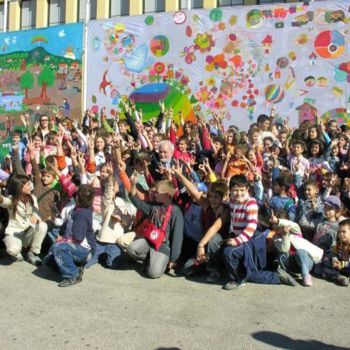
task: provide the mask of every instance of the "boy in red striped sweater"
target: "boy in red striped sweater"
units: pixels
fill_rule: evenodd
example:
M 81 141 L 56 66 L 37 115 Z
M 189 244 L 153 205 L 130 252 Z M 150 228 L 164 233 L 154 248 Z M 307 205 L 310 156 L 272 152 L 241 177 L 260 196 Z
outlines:
M 256 199 L 249 195 L 249 183 L 247 179 L 244 175 L 236 175 L 231 178 L 230 183 L 230 209 L 231 213 L 230 234 L 230 238 L 224 242 L 228 245 L 223 252 L 224 261 L 231 280 L 222 287 L 227 290 L 231 290 L 236 289 L 243 285 L 245 281 L 266 284 L 279 284 L 283 283 L 293 285 L 291 277 L 280 268 L 277 272 L 263 271 L 266 266 L 266 238 L 262 233 L 256 232 L 258 223 L 258 205 Z M 244 267 L 245 273 L 244 278 L 240 273 L 240 267 Z

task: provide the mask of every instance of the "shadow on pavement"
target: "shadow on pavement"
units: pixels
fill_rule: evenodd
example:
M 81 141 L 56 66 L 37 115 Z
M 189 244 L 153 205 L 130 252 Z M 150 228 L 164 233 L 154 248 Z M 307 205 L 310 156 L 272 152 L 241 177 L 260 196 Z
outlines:
M 252 337 L 257 340 L 266 344 L 277 347 L 282 349 L 299 350 L 349 350 L 350 348 L 346 347 L 341 347 L 329 344 L 324 343 L 319 341 L 310 339 L 310 340 L 293 339 L 287 336 L 275 332 L 265 331 L 257 332 L 252 334 Z
M 56 282 L 60 282 L 62 279 L 58 272 L 53 269 L 49 267 L 45 267 L 41 266 L 35 270 L 31 273 L 36 276 L 43 279 Z

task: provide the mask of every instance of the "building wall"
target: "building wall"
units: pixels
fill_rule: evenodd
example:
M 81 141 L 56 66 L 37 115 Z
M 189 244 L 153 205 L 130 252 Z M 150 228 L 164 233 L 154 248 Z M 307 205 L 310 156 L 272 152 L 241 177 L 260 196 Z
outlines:
M 8 2 L 8 23 L 7 30 L 14 31 L 25 29 L 46 27 L 52 25 L 67 23 L 73 23 L 84 20 L 85 14 L 85 6 L 86 0 L 12 0 Z M 90 0 L 91 6 L 91 19 L 102 19 L 124 15 L 141 15 L 144 13 L 153 12 L 174 11 L 188 7 L 188 0 Z M 195 0 L 191 0 L 191 8 L 212 8 L 220 6 L 251 5 L 274 3 L 283 3 L 301 2 L 297 0 Z M 4 17 L 4 0 L 0 0 L 0 33 L 3 31 L 3 22 L 1 21 Z

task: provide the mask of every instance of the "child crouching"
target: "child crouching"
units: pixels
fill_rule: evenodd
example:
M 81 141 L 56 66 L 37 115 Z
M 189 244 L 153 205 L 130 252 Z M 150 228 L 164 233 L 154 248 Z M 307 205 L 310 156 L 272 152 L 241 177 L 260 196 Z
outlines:
M 350 219 L 345 219 L 339 223 L 338 234 L 338 238 L 336 246 L 334 247 L 332 259 L 328 258 L 323 260 L 323 268 L 322 277 L 341 286 L 349 286 L 350 266 Z
M 94 197 L 94 189 L 89 185 L 82 185 L 77 192 L 76 197 L 76 206 L 71 213 L 70 218 L 68 219 L 65 236 L 52 246 L 49 254 L 52 254 L 63 280 L 59 284 L 60 287 L 67 287 L 73 285 L 82 281 L 82 276 L 83 270 L 81 266 L 80 268 L 76 265 L 84 265 L 89 258 L 94 253 L 96 246 L 96 239 L 93 233 L 92 222 L 92 215 L 93 213 L 92 204 Z

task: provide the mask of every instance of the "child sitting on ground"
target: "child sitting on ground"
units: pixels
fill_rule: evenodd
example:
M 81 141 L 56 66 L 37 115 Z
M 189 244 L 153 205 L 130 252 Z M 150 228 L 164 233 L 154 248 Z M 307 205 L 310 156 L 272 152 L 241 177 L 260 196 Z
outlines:
M 323 251 L 308 241 L 302 238 L 302 233 L 298 224 L 297 223 L 281 218 L 286 216 L 285 212 L 278 213 L 277 216 L 272 212 L 270 220 L 277 232 L 273 238 L 275 246 L 278 252 L 278 256 L 279 266 L 288 273 L 293 272 L 301 273 L 303 285 L 309 287 L 313 284 L 310 272 L 312 270 L 314 263 L 320 262 L 323 254 Z
M 339 223 L 338 234 L 338 241 L 333 251 L 333 257 L 326 258 L 323 262 L 322 277 L 341 286 L 349 286 L 350 266 L 350 219 L 345 219 Z
M 52 254 L 63 280 L 59 283 L 59 287 L 69 287 L 82 281 L 83 270 L 82 266 L 77 266 L 77 264 L 84 265 L 88 260 L 90 256 L 94 253 L 96 246 L 96 240 L 92 226 L 92 217 L 93 213 L 92 204 L 94 197 L 94 190 L 91 185 L 81 185 L 76 194 L 76 206 L 72 211 L 66 226 L 65 236 L 52 246 L 48 255 Z

